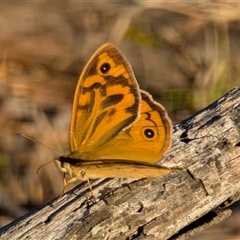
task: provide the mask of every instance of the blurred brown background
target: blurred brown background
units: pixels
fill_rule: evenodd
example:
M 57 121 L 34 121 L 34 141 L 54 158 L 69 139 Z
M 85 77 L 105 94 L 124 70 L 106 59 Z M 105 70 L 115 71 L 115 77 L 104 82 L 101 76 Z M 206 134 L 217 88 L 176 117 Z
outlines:
M 124 53 L 131 64 L 142 89 L 149 91 L 153 96 L 165 106 L 174 122 L 179 122 L 212 102 L 240 83 L 240 4 L 221 1 L 203 2 L 178 2 L 174 3 L 143 1 L 67 2 L 39 2 L 0 2 L 0 227 L 27 212 L 34 207 L 59 195 L 62 189 L 62 176 L 52 163 L 41 169 L 40 173 L 36 174 L 38 167 L 59 155 L 16 134 L 24 133 L 62 154 L 68 154 L 68 132 L 73 96 L 80 72 L 94 51 L 103 43 L 112 42 Z M 192 239 L 240 239 L 240 215 L 236 212 L 232 217 Z

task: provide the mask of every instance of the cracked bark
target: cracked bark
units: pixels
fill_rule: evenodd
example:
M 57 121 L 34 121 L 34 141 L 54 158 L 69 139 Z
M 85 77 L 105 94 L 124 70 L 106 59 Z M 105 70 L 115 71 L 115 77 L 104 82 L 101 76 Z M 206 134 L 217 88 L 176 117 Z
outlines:
M 94 194 L 98 199 L 95 203 L 88 200 L 89 190 L 85 182 L 70 191 L 54 206 L 49 202 L 15 221 L 0 230 L 0 239 L 140 239 L 185 239 L 222 220 L 231 215 L 231 205 L 239 199 L 240 179 L 240 170 L 239 166 L 240 156 L 240 137 L 239 133 L 240 123 L 240 87 L 237 87 L 206 108 L 189 118 L 174 126 L 173 146 L 166 156 L 161 161 L 161 165 L 172 167 L 179 167 L 185 169 L 172 172 L 166 176 L 155 179 L 143 179 L 139 180 L 129 179 L 101 179 L 92 182 Z

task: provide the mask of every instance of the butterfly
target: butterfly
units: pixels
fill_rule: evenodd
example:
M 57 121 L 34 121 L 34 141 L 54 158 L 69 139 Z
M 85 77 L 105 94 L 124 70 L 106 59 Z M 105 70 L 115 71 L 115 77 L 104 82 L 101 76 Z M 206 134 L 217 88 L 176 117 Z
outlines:
M 87 180 L 91 189 L 89 179 L 104 178 L 137 178 L 158 177 L 169 173 L 171 169 L 156 164 L 171 146 L 172 132 L 172 123 L 164 107 L 159 103 L 153 100 L 152 96 L 147 92 L 140 90 L 132 69 L 129 63 L 121 52 L 110 43 L 103 45 L 95 52 L 86 65 L 80 76 L 75 93 L 71 119 L 69 139 L 70 143 L 70 154 L 56 158 L 55 162 L 60 170 L 64 173 L 64 185 L 63 194 L 68 184 L 77 180 Z M 69 175 L 70 178 L 66 181 L 65 174 Z

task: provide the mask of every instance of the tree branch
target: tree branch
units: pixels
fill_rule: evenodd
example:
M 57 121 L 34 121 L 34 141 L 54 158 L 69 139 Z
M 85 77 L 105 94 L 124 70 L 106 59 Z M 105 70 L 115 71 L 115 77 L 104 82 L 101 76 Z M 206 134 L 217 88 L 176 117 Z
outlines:
M 97 199 L 96 203 L 88 199 L 89 191 L 86 183 L 81 184 L 63 196 L 53 207 L 50 202 L 44 205 L 0 229 L 0 239 L 7 239 L 144 239 L 184 239 L 222 220 L 231 214 L 230 205 L 239 199 L 240 179 L 240 169 L 239 165 L 240 157 L 240 106 L 240 87 L 237 87 L 206 108 L 180 123 L 174 126 L 174 134 L 173 145 L 170 151 L 161 161 L 161 165 L 172 167 L 179 167 L 185 169 L 172 172 L 166 176 L 155 179 L 143 179 L 139 180 L 127 179 L 100 179 L 92 182 L 93 191 Z

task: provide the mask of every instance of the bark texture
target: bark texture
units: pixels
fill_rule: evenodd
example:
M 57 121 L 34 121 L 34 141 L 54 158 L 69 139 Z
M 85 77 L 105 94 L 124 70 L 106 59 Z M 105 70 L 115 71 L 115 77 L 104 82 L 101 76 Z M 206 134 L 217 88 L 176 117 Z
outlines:
M 239 199 L 240 181 L 240 136 L 239 132 L 240 126 L 240 87 L 237 87 L 206 108 L 180 123 L 174 126 L 174 136 L 172 148 L 160 162 L 162 166 L 184 168 L 172 172 L 166 176 L 155 179 L 143 179 L 139 180 L 129 179 L 102 179 L 92 182 L 93 192 L 98 201 L 94 202 L 88 199 L 89 191 L 87 184 L 83 183 L 67 193 L 53 206 L 51 201 L 6 226 L 0 230 L 0 239 L 115 239 L 185 239 L 222 220 L 231 214 L 230 205 Z

